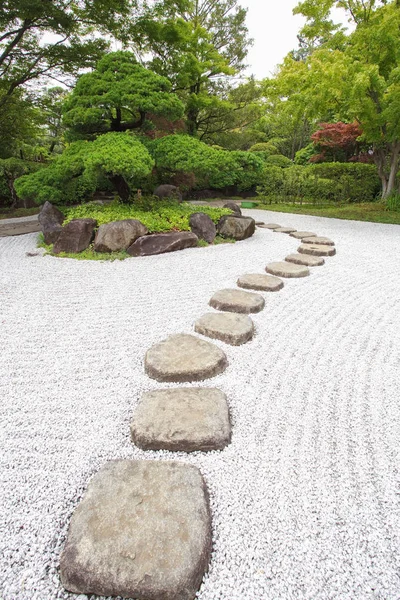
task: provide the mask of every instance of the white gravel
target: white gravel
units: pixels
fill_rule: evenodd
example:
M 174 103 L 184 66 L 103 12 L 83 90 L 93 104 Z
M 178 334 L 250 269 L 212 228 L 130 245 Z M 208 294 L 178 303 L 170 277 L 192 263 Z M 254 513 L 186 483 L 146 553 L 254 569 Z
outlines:
M 128 424 L 142 391 L 164 387 L 144 376 L 143 357 L 150 345 L 171 333 L 190 332 L 196 319 L 209 310 L 208 301 L 215 290 L 233 286 L 240 274 L 262 272 L 267 262 L 280 260 L 297 249 L 299 240 L 259 228 L 253 238 L 240 243 L 110 263 L 77 261 L 50 257 L 27 257 L 25 253 L 34 251 L 37 234 L 0 239 L 0 396 L 1 400 L 0 511 L 0 599 L 5 600 L 41 600 L 76 598 L 61 589 L 57 567 L 70 516 L 91 476 L 106 460 L 121 457 L 175 459 L 198 464 L 208 483 L 213 511 L 214 551 L 209 573 L 199 592 L 199 600 L 369 600 L 398 600 L 400 596 L 400 396 L 400 330 L 399 326 L 400 227 L 248 210 L 257 220 L 273 221 L 333 238 L 338 255 L 326 259 L 326 266 L 313 268 L 309 278 L 287 280 L 282 291 L 267 294 L 265 311 L 253 316 L 258 335 L 245 346 L 233 347 L 214 342 L 226 350 L 230 364 L 226 372 L 204 384 L 218 387 L 228 395 L 233 422 L 233 443 L 221 452 L 190 455 L 141 451 L 130 444 Z

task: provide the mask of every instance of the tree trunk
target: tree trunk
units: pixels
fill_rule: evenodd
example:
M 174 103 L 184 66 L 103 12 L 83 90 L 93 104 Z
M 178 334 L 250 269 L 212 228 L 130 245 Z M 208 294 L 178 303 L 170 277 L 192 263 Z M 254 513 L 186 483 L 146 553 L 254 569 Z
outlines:
M 400 142 L 393 142 L 386 147 L 385 149 L 381 148 L 374 150 L 374 161 L 377 167 L 378 173 L 381 180 L 382 190 L 382 199 L 386 199 L 395 190 L 396 177 L 399 166 Z M 387 172 L 386 165 L 390 161 L 390 168 Z
M 128 184 L 124 178 L 120 175 L 114 175 L 109 178 L 111 182 L 114 186 L 120 198 L 123 203 L 129 203 L 131 192 L 130 188 Z

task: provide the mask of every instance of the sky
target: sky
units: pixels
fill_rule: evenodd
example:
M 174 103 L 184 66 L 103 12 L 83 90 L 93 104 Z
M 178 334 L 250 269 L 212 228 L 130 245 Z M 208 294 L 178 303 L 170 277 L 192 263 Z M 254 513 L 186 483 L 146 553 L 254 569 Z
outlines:
M 254 45 L 250 48 L 247 58 L 248 67 L 247 74 L 254 74 L 257 79 L 261 79 L 270 76 L 275 68 L 289 51 L 297 47 L 297 35 L 305 20 L 302 16 L 292 14 L 293 8 L 298 4 L 299 0 L 241 0 L 240 5 L 248 8 L 247 21 L 250 37 L 254 39 Z

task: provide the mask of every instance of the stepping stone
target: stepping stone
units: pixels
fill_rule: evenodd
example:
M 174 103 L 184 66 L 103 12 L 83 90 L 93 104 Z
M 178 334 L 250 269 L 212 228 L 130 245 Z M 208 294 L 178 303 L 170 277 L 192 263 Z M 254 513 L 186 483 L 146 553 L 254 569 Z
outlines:
M 304 277 L 309 275 L 310 273 L 308 268 L 304 266 L 298 265 L 288 262 L 272 262 L 267 265 L 265 269 L 269 273 L 275 275 L 289 278 Z
M 290 234 L 290 236 L 297 239 L 301 239 L 310 237 L 314 237 L 317 235 L 311 232 L 301 231 L 296 231 Z
M 265 223 L 261 221 L 256 221 L 256 226 L 260 226 L 259 227 L 264 225 Z
M 237 279 L 237 286 L 248 289 L 253 289 L 263 291 L 278 291 L 283 288 L 284 284 L 282 280 L 277 277 L 261 274 L 246 274 Z
M 325 262 L 323 258 L 316 256 L 312 256 L 305 254 L 292 254 L 285 257 L 285 261 L 296 264 L 308 266 L 310 267 L 323 265 Z
M 253 322 L 247 315 L 234 313 L 208 313 L 199 318 L 195 324 L 195 331 L 210 338 L 218 339 L 227 343 L 235 346 L 243 344 L 252 339 L 254 332 L 254 326 Z
M 310 236 L 302 239 L 302 243 L 312 244 L 327 245 L 334 246 L 335 244 L 332 240 L 326 237 L 312 236 Z
M 336 249 L 332 246 L 312 244 L 301 244 L 298 249 L 298 253 L 307 254 L 315 256 L 332 256 L 336 254 Z
M 209 301 L 209 305 L 218 310 L 241 313 L 255 313 L 259 312 L 264 308 L 265 304 L 264 298 L 258 294 L 235 289 L 225 289 L 216 292 Z
M 60 559 L 61 582 L 68 591 L 78 594 L 94 594 L 102 596 L 119 596 L 130 598 L 194 600 L 210 561 L 212 544 L 210 507 L 205 483 L 199 469 L 193 465 L 168 461 L 132 460 L 114 460 L 106 463 L 91 480 L 83 499 L 75 510 L 71 521 L 65 546 Z
M 277 229 L 281 227 L 279 224 L 271 223 L 267 223 L 269 224 L 260 225 L 260 227 L 265 228 L 272 230 L 273 230 Z
M 222 373 L 227 367 L 227 357 L 221 349 L 209 342 L 187 334 L 175 334 L 152 346 L 145 355 L 145 371 L 149 377 L 161 382 L 186 382 L 203 380 Z
M 285 233 L 289 234 L 297 231 L 296 230 L 296 229 L 289 227 L 278 227 L 280 228 L 275 228 L 274 231 L 277 232 Z
M 229 444 L 231 436 L 231 428 L 227 400 L 225 394 L 216 388 L 176 388 L 174 389 L 156 390 L 143 394 L 141 401 L 136 410 L 131 426 L 131 433 L 132 441 L 139 447 L 145 450 L 160 450 L 181 451 L 185 452 L 219 450 Z

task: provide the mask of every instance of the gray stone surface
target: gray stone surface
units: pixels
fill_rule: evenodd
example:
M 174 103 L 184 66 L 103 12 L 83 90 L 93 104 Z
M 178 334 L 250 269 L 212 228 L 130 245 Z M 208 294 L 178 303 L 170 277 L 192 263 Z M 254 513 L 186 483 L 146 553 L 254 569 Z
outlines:
M 63 227 L 53 247 L 53 252 L 56 254 L 63 252 L 70 253 L 78 253 L 88 248 L 94 236 L 94 230 L 97 224 L 95 220 L 90 218 L 73 220 Z
M 330 238 L 321 236 L 311 236 L 302 239 L 302 243 L 325 245 L 333 246 L 336 244 Z
M 125 219 L 127 220 L 116 221 L 101 225 L 100 226 L 96 234 L 94 242 L 94 250 L 98 252 L 111 252 L 125 250 L 138 238 L 147 234 L 149 229 L 138 220 L 132 219 Z
M 321 257 L 304 254 L 298 254 L 294 253 L 289 255 L 285 258 L 285 261 L 296 264 L 314 267 L 315 266 L 322 266 L 325 262 L 323 258 Z
M 210 338 L 218 339 L 232 345 L 240 345 L 252 339 L 254 332 L 254 326 L 253 322 L 247 315 L 232 313 L 207 313 L 198 319 L 195 324 L 195 331 Z
M 288 262 L 271 262 L 266 267 L 267 274 L 268 273 L 278 276 L 289 278 L 304 277 L 309 275 L 310 273 L 308 268 L 304 266 L 298 265 Z
M 223 203 L 223 208 L 227 208 L 231 210 L 236 214 L 240 216 L 242 215 L 242 213 L 240 207 L 233 201 L 228 200 L 224 205 Z
M 227 358 L 224 352 L 213 344 L 192 335 L 184 334 L 175 334 L 152 346 L 145 355 L 145 372 L 152 378 L 162 382 L 181 382 L 200 381 L 214 376 L 225 371 L 227 364 Z
M 224 289 L 216 292 L 209 301 L 210 306 L 218 310 L 241 313 L 256 313 L 261 311 L 265 305 L 265 299 L 260 295 L 255 293 L 234 289 Z
M 311 244 L 301 244 L 298 249 L 298 253 L 305 254 L 316 256 L 332 256 L 336 254 L 336 250 L 333 246 L 318 244 Z
M 178 187 L 173 185 L 167 184 L 161 184 L 154 190 L 153 194 L 161 199 L 169 198 L 179 201 L 177 202 L 182 202 L 182 195 Z
M 231 428 L 227 400 L 225 394 L 216 388 L 173 388 L 169 389 L 151 391 L 144 394 L 135 412 L 131 426 L 131 439 L 139 447 L 146 450 L 153 450 L 186 451 L 184 452 L 219 450 L 223 448 L 230 442 L 231 434 Z
M 297 231 L 290 233 L 290 237 L 293 237 L 297 239 L 301 239 L 315 236 L 316 234 L 311 232 L 303 231 Z
M 236 240 L 242 240 L 251 237 L 255 231 L 255 220 L 250 217 L 230 216 L 224 216 L 219 220 L 217 228 L 220 235 L 226 238 L 232 238 Z
M 265 224 L 265 222 L 261 221 L 256 221 L 256 226 L 261 227 L 259 226 L 264 226 Z
M 209 243 L 213 242 L 216 236 L 217 231 L 214 223 L 210 217 L 206 214 L 201 212 L 191 214 L 189 220 L 189 224 L 193 233 L 200 239 L 204 240 Z
M 269 275 L 261 274 L 255 273 L 257 274 L 246 274 L 241 276 L 237 281 L 237 285 L 242 288 L 263 291 L 278 291 L 283 288 L 284 284 L 282 280 L 277 277 Z
M 71 521 L 65 546 L 60 559 L 60 573 L 63 586 L 72 593 L 155 600 L 194 600 L 197 591 L 210 561 L 212 540 L 211 535 L 211 519 L 207 490 L 202 476 L 198 468 L 188 464 L 165 461 L 133 460 L 117 460 L 106 463 L 91 480 L 83 499 L 75 510 Z
M 294 232 L 297 230 L 291 227 L 280 227 L 273 230 L 276 232 L 285 233 L 289 234 Z
M 41 226 L 38 220 L 38 215 L 34 215 L 30 217 L 23 217 L 11 219 L 0 219 L 0 237 L 23 235 L 29 233 L 37 232 L 41 231 Z
M 140 237 L 126 250 L 132 256 L 148 256 L 180 250 L 197 246 L 198 242 L 198 237 L 192 232 L 183 231 L 181 232 L 173 232 L 153 234 Z
M 268 224 L 260 225 L 260 227 L 265 228 L 272 230 L 275 230 L 280 228 L 281 226 L 279 224 L 273 223 L 266 223 Z
M 54 244 L 58 238 L 61 232 L 63 223 L 65 218 L 63 213 L 56 207 L 51 204 L 50 202 L 46 201 L 43 206 L 38 216 L 38 218 L 44 238 L 45 244 Z

